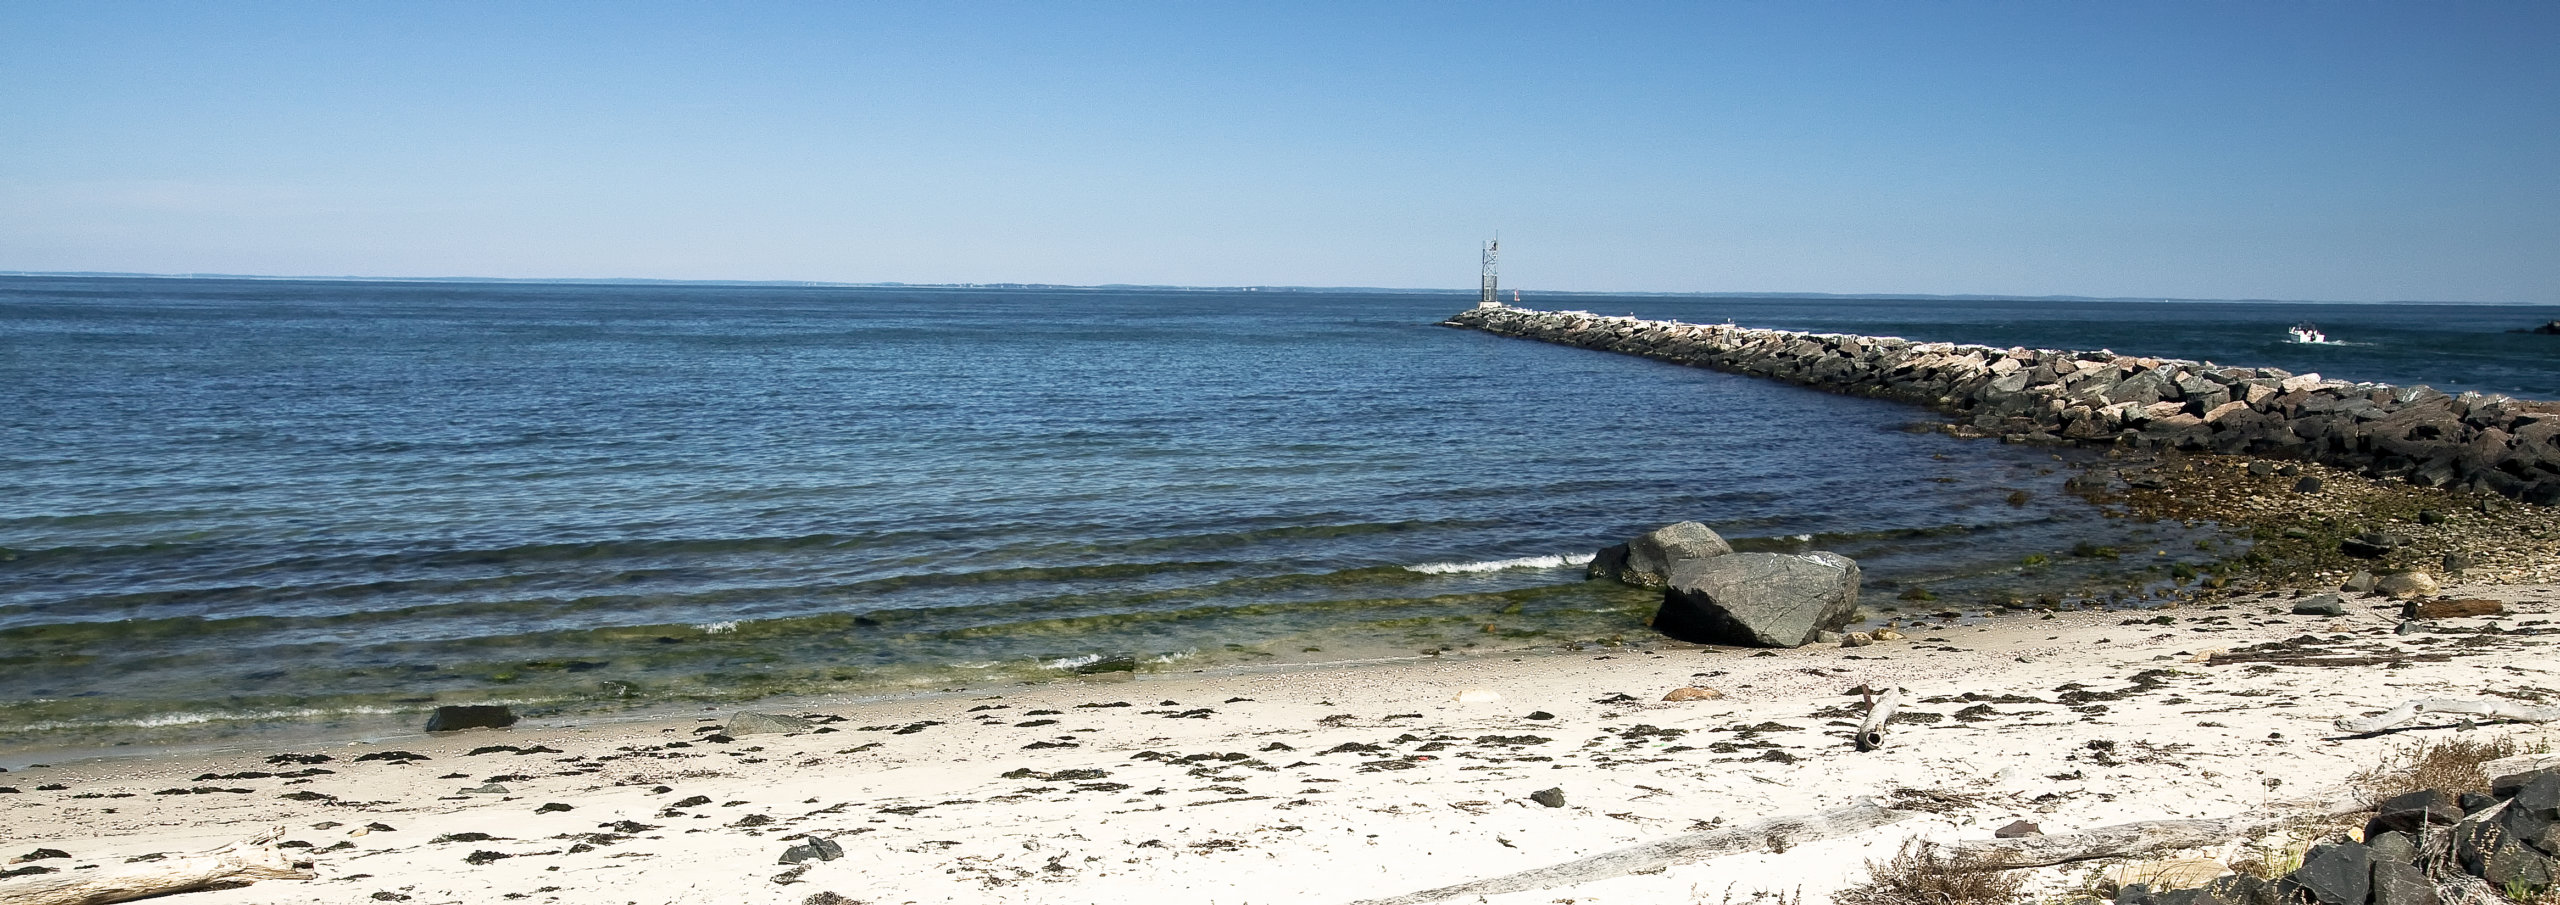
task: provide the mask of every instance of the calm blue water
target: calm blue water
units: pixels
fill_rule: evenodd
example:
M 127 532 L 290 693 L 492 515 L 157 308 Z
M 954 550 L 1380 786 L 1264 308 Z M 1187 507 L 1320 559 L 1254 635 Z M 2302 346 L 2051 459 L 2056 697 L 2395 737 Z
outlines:
M 0 738 L 174 736 L 293 722 L 410 724 L 432 702 L 514 701 L 535 712 L 1038 678 L 1093 656 L 1136 655 L 1153 670 L 1272 660 L 1327 660 L 1642 634 L 1649 596 L 1580 582 L 1570 558 L 1666 521 L 1695 517 L 1762 549 L 1826 547 L 1860 558 L 1875 588 L 2017 586 L 2020 558 L 2086 540 L 2149 547 L 2159 529 L 2104 519 L 2056 489 L 2068 472 L 2052 452 L 1905 431 L 1918 411 L 1679 367 L 1430 326 L 1472 299 L 1422 294 L 1034 291 L 0 278 Z M 2305 363 L 2263 336 L 2305 316 L 2298 309 L 1674 300 L 1577 298 L 1568 307 L 1949 339 L 2197 355 L 2368 378 L 2560 396 L 2552 338 L 2490 333 L 2560 315 L 2519 309 L 2343 309 L 2314 316 L 2363 351 L 2336 365 Z

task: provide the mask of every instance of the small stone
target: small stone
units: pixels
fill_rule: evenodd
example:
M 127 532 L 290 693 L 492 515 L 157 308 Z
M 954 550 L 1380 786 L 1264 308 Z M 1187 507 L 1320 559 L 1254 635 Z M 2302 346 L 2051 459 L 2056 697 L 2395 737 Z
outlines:
M 2004 826 L 1995 831 L 1995 838 L 2018 838 L 2042 835 L 2041 827 L 2036 823 L 2021 819 Z
M 1550 808 L 1560 808 L 1565 806 L 1565 797 L 1561 788 L 1557 787 L 1533 792 L 1530 796 L 1531 800 L 1537 803 Z
M 2483 857 L 2479 875 L 2495 889 L 2518 885 L 2531 888 L 2552 886 L 2555 870 L 2553 859 L 2540 853 L 2520 839 L 2504 836 L 2497 839 Z
M 1661 699 L 1667 702 L 1680 702 L 1721 699 L 1726 696 L 1721 692 L 1711 688 L 1697 687 L 1693 686 L 1673 689 Z
M 2377 866 L 2383 863 L 2414 864 L 2420 855 L 2420 849 L 2416 838 L 2409 833 L 2393 830 L 2377 831 L 2377 827 L 2369 822 L 2366 833 L 2366 843 Z
M 2353 575 L 2341 586 L 2340 590 L 2351 593 L 2364 593 L 2372 590 L 2376 580 L 2370 572 L 2358 571 Z
M 2438 589 L 2436 582 L 2427 573 L 2413 571 L 2394 573 L 2382 576 L 2375 583 L 2374 591 L 2394 599 L 2407 599 L 2434 595 Z
M 1489 689 L 1474 688 L 1462 690 L 1453 699 L 1459 703 L 1491 703 L 1501 701 L 1501 695 Z
M 2376 807 L 2376 815 L 2368 825 L 2388 831 L 2413 832 L 2428 824 L 2449 826 L 2458 822 L 2462 816 L 2458 801 L 2453 795 L 2438 789 L 2427 789 L 2398 795 L 2380 802 Z
M 2435 510 L 2429 509 L 2421 509 L 2417 516 L 2420 524 L 2429 526 L 2440 524 L 2445 520 L 2443 514 Z
M 2543 820 L 2560 820 L 2560 770 L 2547 770 L 2541 772 L 2519 788 L 2510 802 L 2509 807 Z
M 447 705 L 436 708 L 425 727 L 426 732 L 456 731 L 477 728 L 506 728 L 516 723 L 518 718 L 507 705 Z
M 2376 860 L 2371 867 L 2371 895 L 2373 905 L 2438 905 L 2439 901 L 2435 886 L 2421 868 L 2398 860 Z
M 1837 644 L 1843 640 L 1844 636 L 1840 631 L 1822 630 L 1815 633 L 1814 643 L 1820 643 Z
M 2358 842 L 2315 846 L 2306 854 L 2302 866 L 2287 876 L 2287 880 L 2323 905 L 2366 905 L 2371 887 L 2371 850 Z
M 2347 608 L 2336 593 L 2323 593 L 2295 601 L 2291 608 L 2292 614 L 2328 617 L 2339 617 L 2347 615 Z
M 71 858 L 68 853 L 61 850 L 41 847 L 33 850 L 26 854 L 11 859 L 9 863 L 15 864 L 41 860 Z
M 2395 634 L 2405 636 L 2421 634 L 2426 631 L 2426 624 L 2415 620 L 2404 620 L 2395 628 Z
M 2303 494 L 2314 494 L 2320 492 L 2323 484 L 2319 478 L 2311 476 L 2303 476 L 2296 483 L 2294 488 L 2295 492 Z
M 563 803 L 552 802 L 541 805 L 536 810 L 536 814 L 559 812 L 565 812 L 574 810 L 573 806 Z
M 2253 476 L 2265 477 L 2275 473 L 2276 467 L 2272 463 L 2264 461 L 2252 461 L 2246 467 L 2247 473 Z
M 2302 468 L 2297 464 L 2288 464 L 2279 468 L 2276 472 L 2278 476 L 2289 477 L 2297 476 L 2302 474 Z
M 810 837 L 806 842 L 788 847 L 781 856 L 778 863 L 793 864 L 811 860 L 830 861 L 842 857 L 843 851 L 839 844 L 828 838 Z
M 1839 643 L 1840 648 L 1854 648 L 1872 645 L 1876 641 L 1871 633 L 1864 632 L 1849 632 L 1844 635 Z
M 1523 718 L 1531 720 L 1550 720 L 1555 719 L 1555 714 L 1541 710 L 1529 713 Z
M 506 794 L 510 791 L 505 785 L 491 783 L 477 787 L 464 790 L 465 794 Z
M 1907 635 L 1890 628 L 1881 628 L 1869 634 L 1876 642 L 1886 642 L 1904 640 Z

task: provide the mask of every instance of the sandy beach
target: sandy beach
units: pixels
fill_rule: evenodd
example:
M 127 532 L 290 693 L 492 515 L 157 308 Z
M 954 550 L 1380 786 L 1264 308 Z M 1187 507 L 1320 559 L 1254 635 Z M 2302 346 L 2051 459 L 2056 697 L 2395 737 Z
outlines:
M 55 848 L 70 856 L 27 863 L 68 871 L 131 869 L 135 859 L 211 848 L 281 825 L 288 854 L 310 861 L 317 876 L 184 894 L 183 902 L 808 902 L 1086 902 L 1349 903 L 1503 875 L 1691 832 L 1876 800 L 1902 819 L 1871 830 L 1558 887 L 1464 899 L 1489 903 L 1823 901 L 1909 839 L 1978 840 L 2021 818 L 2051 834 L 2144 819 L 2230 816 L 2276 806 L 2314 812 L 2347 795 L 2345 780 L 2411 740 L 2457 732 L 2441 719 L 2382 737 L 2343 737 L 2330 723 L 2423 696 L 2541 700 L 2560 692 L 2560 664 L 2547 652 L 2560 586 L 2447 587 L 2446 595 L 2506 600 L 2506 618 L 2438 620 L 2425 632 L 2397 635 L 2398 603 L 2351 596 L 2346 617 L 2292 616 L 2285 591 L 2181 608 L 1917 621 L 1889 644 L 1759 651 L 1664 642 L 1516 655 L 1450 656 L 1283 672 L 1158 674 L 779 710 L 815 721 L 810 731 L 723 736 L 729 711 L 681 721 L 542 724 L 314 747 L 7 766 L 0 852 Z M 1915 699 L 1882 751 L 1853 750 L 1861 685 L 1906 687 Z M 833 841 L 842 857 L 781 864 L 785 851 L 816 837 Z M 2548 745 L 2549 729 L 2491 724 L 2472 734 Z M 1714 688 L 1722 698 L 1663 702 L 1681 687 Z M 2059 889 L 2088 869 L 2043 870 L 2040 882 Z M 1561 789 L 1561 808 L 1532 796 Z

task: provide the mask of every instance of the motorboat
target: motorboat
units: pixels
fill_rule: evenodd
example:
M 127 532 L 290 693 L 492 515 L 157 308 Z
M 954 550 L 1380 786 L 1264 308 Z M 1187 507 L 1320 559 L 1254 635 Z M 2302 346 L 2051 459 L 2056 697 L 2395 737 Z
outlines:
M 2322 344 L 2330 342 L 2323 332 L 2314 325 L 2308 322 L 2303 322 L 2290 328 L 2288 332 L 2291 343 Z

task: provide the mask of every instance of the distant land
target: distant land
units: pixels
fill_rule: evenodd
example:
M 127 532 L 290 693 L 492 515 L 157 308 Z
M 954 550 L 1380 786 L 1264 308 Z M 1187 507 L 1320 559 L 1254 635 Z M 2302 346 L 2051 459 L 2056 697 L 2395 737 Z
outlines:
M 1347 286 L 1194 286 L 1147 284 L 953 283 L 847 282 L 770 280 L 690 280 L 635 278 L 497 278 L 493 277 L 293 276 L 210 273 L 161 273 L 74 271 L 0 271 L 0 277 L 257 280 L 291 282 L 359 282 L 671 286 L 735 286 L 801 288 L 879 288 L 939 290 L 1119 291 L 1436 294 L 1475 298 L 1477 288 L 1402 288 Z M 1895 293 L 1612 291 L 1522 290 L 1541 298 L 1703 298 L 2098 302 L 2139 303 L 2215 303 L 2377 305 L 2407 304 L 2518 307 L 2544 307 L 2552 303 L 2426 300 L 2343 301 L 2252 298 L 2232 299 L 2042 295 Z

